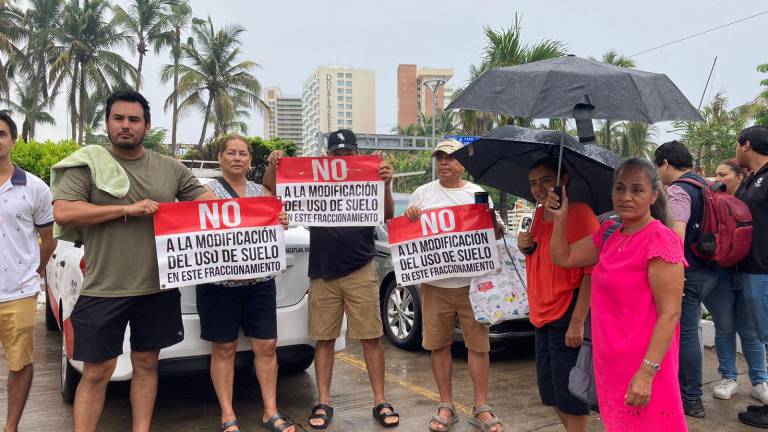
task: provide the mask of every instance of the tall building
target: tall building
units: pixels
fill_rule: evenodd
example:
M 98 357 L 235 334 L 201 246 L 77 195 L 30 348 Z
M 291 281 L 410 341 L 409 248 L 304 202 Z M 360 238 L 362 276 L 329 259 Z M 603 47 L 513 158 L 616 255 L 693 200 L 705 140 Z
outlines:
M 433 97 L 431 88 L 424 83 L 437 79 L 447 82 L 451 79 L 454 73 L 453 69 L 447 68 L 419 68 L 413 64 L 399 64 L 397 76 L 398 116 L 398 126 L 403 127 L 418 123 L 419 112 L 427 116 L 432 116 L 432 109 Z M 443 110 L 450 100 L 446 101 L 446 93 L 445 84 L 437 90 L 437 107 Z M 449 97 L 454 93 L 449 88 Z
M 304 83 L 302 98 L 303 146 L 299 154 L 306 155 L 321 155 L 325 149 L 320 134 L 329 132 L 343 128 L 350 129 L 356 133 L 367 134 L 375 133 L 376 125 L 375 118 L 375 73 L 371 70 L 364 70 L 341 66 L 321 66 L 314 71 Z
M 270 109 L 270 113 L 265 113 L 264 118 L 264 135 L 266 139 L 279 138 L 291 141 L 297 145 L 297 148 L 301 148 L 302 142 L 302 99 L 298 96 L 283 96 L 279 87 L 269 87 L 264 90 L 264 101 Z

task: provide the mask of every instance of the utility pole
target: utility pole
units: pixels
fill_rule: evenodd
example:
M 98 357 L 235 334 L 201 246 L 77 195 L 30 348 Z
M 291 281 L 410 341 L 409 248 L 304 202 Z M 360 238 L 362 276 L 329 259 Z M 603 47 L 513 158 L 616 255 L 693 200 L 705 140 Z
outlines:
M 437 102 L 437 92 L 441 86 L 443 86 L 446 82 L 445 80 L 437 79 L 433 79 L 424 82 L 423 85 L 429 87 L 432 92 L 432 145 L 433 149 L 437 145 L 436 136 L 436 124 L 435 122 Z M 434 181 L 436 177 L 436 172 L 434 158 L 432 158 L 432 181 Z

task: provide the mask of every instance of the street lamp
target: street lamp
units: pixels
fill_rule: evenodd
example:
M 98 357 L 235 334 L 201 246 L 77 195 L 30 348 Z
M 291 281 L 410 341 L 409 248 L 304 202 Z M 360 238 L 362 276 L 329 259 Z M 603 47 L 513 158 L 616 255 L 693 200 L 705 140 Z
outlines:
M 432 148 L 436 147 L 437 141 L 436 143 L 435 123 L 437 100 L 437 90 L 447 82 L 444 80 L 438 79 L 426 80 L 428 81 L 423 82 L 423 85 L 429 87 L 432 92 Z M 434 158 L 432 158 L 432 181 L 434 181 L 436 177 L 436 172 Z

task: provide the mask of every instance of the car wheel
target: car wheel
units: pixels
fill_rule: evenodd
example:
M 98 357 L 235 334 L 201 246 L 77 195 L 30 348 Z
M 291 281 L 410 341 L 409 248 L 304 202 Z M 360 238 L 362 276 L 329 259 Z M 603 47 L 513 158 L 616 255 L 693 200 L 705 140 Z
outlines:
M 422 341 L 421 303 L 418 289 L 414 286 L 397 286 L 393 279 L 387 287 L 384 298 L 383 316 L 385 333 L 393 344 L 399 348 L 409 350 L 416 350 L 420 349 Z
M 80 374 L 70 363 L 67 357 L 65 346 L 64 332 L 62 331 L 61 365 L 60 369 L 61 381 L 60 379 L 61 387 L 61 394 L 64 401 L 70 403 L 74 402 L 77 386 L 80 379 Z
M 314 360 L 314 356 L 315 355 L 311 354 L 304 357 L 300 361 L 291 362 L 279 365 L 279 372 L 284 373 L 291 374 L 302 373 L 308 369 L 312 364 Z

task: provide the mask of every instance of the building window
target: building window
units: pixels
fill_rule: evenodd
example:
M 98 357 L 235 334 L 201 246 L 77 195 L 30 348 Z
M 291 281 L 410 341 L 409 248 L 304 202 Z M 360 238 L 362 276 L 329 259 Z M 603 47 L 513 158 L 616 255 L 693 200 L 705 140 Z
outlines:
M 344 126 L 345 124 L 344 120 L 339 120 L 338 122 L 339 126 Z
M 351 79 L 352 78 L 352 74 L 350 73 L 346 73 L 346 77 L 347 79 Z
M 340 111 L 339 113 L 338 111 L 338 117 L 344 117 L 345 113 Z
M 352 94 L 352 89 L 348 88 L 347 90 L 346 88 L 346 94 Z
M 352 104 L 346 104 L 346 109 L 351 110 L 352 108 Z
M 352 117 L 353 115 L 353 113 L 351 112 L 347 112 L 346 115 L 348 117 Z
M 342 94 L 344 93 L 344 89 L 339 88 L 338 90 L 337 88 L 337 92 L 338 94 Z
M 337 100 L 341 102 L 344 101 L 344 96 L 339 96 L 338 95 Z
M 346 86 L 348 87 L 352 87 L 352 81 L 346 81 Z
M 344 73 L 338 73 L 337 76 L 339 78 L 344 78 Z
M 346 123 L 348 125 L 352 125 L 353 123 L 353 121 L 351 120 L 347 120 Z
M 337 83 L 338 86 L 344 86 L 345 84 L 346 83 L 342 80 L 338 80 Z
M 347 103 L 351 103 L 352 101 L 352 97 L 346 97 L 346 101 Z

